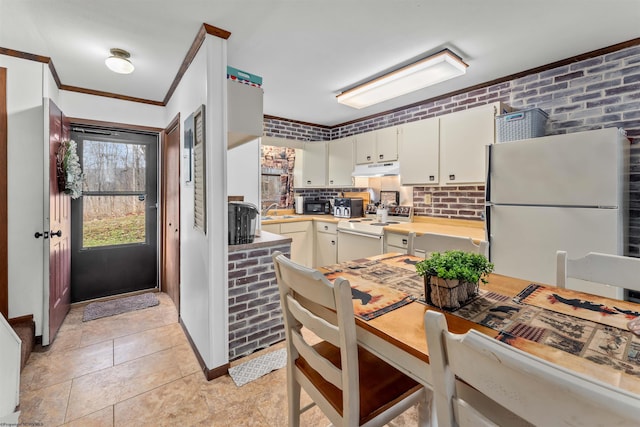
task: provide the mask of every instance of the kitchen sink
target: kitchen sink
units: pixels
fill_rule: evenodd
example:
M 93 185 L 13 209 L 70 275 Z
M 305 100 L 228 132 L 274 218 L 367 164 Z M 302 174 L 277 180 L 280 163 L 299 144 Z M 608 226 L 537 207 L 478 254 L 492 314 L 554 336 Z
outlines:
M 295 218 L 295 216 L 291 215 L 281 215 L 279 216 L 271 216 L 261 217 L 262 222 L 263 221 L 268 220 L 275 220 L 286 219 Z

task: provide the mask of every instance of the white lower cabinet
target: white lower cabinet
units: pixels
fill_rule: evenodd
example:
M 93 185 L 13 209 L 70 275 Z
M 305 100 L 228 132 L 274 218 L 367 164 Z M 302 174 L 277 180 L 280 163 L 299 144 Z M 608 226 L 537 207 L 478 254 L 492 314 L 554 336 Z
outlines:
M 315 267 L 319 267 L 337 263 L 337 224 L 324 222 L 315 221 L 316 241 L 316 248 Z
M 280 224 L 261 224 L 261 230 L 276 234 L 281 234 L 280 231 Z
M 387 232 L 385 234 L 385 253 L 395 252 L 405 254 L 408 252 L 408 235 L 399 233 Z
M 291 258 L 293 261 L 308 267 L 313 267 L 313 234 L 312 221 L 298 221 L 296 222 L 291 222 L 275 224 L 262 224 L 261 229 L 265 231 L 291 238 Z

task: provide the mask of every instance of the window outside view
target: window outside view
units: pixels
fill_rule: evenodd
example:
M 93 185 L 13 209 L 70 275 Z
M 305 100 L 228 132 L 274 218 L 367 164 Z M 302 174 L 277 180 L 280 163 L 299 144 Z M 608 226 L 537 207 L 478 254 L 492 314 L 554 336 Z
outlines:
M 146 242 L 145 223 L 146 150 L 146 145 L 85 140 L 82 147 L 84 180 L 83 191 L 83 248 L 141 243 Z
M 261 148 L 261 199 L 262 203 L 261 210 L 275 203 L 281 208 L 289 207 L 293 206 L 294 187 L 293 180 L 293 176 L 295 160 L 295 149 L 282 147 L 269 146 L 263 145 Z

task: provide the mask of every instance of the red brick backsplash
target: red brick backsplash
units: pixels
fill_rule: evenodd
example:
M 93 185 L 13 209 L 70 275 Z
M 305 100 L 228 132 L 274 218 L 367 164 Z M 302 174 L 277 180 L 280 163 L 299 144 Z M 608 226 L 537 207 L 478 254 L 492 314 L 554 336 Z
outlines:
M 426 216 L 480 220 L 484 219 L 485 185 L 470 185 L 468 186 L 449 186 L 445 187 L 417 186 L 413 186 L 413 196 L 414 216 Z M 424 202 L 427 195 L 431 195 L 431 204 L 425 204 Z

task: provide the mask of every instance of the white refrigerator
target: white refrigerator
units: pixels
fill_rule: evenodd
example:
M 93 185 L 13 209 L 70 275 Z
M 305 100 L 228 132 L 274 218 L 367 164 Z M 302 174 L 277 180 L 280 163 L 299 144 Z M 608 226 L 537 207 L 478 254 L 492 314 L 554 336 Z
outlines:
M 556 285 L 556 250 L 566 250 L 569 258 L 581 257 L 590 252 L 598 252 L 623 255 L 627 252 L 628 238 L 628 184 L 629 142 L 622 130 L 615 128 L 604 129 L 494 144 L 487 149 L 486 223 L 491 261 L 495 264 L 495 272 L 543 284 Z M 624 297 L 624 292 L 617 288 L 570 279 L 568 288 L 620 299 Z

